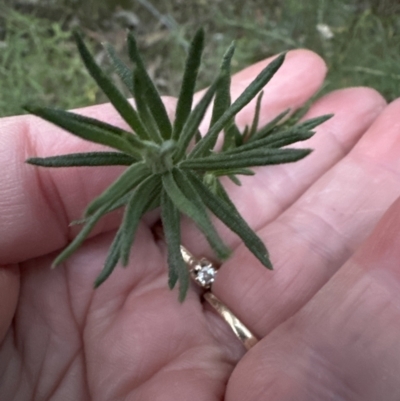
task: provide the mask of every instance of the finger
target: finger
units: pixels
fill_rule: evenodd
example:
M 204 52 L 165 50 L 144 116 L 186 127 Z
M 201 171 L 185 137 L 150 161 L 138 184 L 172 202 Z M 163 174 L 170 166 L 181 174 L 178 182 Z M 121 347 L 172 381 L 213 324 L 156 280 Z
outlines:
M 264 336 L 275 327 L 298 311 L 329 279 L 346 260 L 351 256 L 356 248 L 366 237 L 391 203 L 399 196 L 400 164 L 398 156 L 400 152 L 400 135 L 398 120 L 400 113 L 400 100 L 396 100 L 386 108 L 350 153 L 324 175 L 291 207 L 280 217 L 258 232 L 271 251 L 275 272 L 267 271 L 250 257 L 248 252 L 242 245 L 237 249 L 233 257 L 221 267 L 213 290 L 220 299 L 232 308 L 239 318 L 260 336 Z
M 321 115 L 333 113 L 334 117 L 315 129 L 316 133 L 311 139 L 292 146 L 315 149 L 312 154 L 298 162 L 274 166 L 258 167 L 254 176 L 240 178 L 242 184 L 239 188 L 229 180 L 223 181 L 225 187 L 241 214 L 254 230 L 258 230 L 277 217 L 285 210 L 320 177 L 346 155 L 386 105 L 384 99 L 374 90 L 367 88 L 352 88 L 334 92 L 324 97 L 314 104 L 306 115 L 304 119 L 313 118 Z M 185 222 L 184 243 L 188 249 L 208 257 L 213 256 L 205 239 L 189 220 Z M 242 241 L 221 223 L 216 222 L 219 231 L 226 242 L 234 248 Z M 282 109 L 292 108 L 292 103 L 281 104 Z M 279 99 L 279 91 L 273 95 Z M 275 115 L 283 110 L 275 109 Z M 272 105 L 274 98 L 267 101 Z M 310 76 L 310 81 L 314 78 Z
M 370 401 L 399 399 L 398 373 L 400 369 L 400 345 L 398 338 L 400 327 L 400 272 L 399 268 L 400 252 L 400 198 L 393 205 L 381 220 L 372 234 L 345 265 L 316 295 L 304 308 L 259 343 L 239 364 L 231 377 L 227 392 L 227 401 L 271 399 L 308 401 L 328 399 L 333 394 L 341 399 Z
M 98 149 L 97 145 L 85 142 L 34 117 L 19 117 L 1 120 L 0 165 L 6 173 L 1 182 L 0 195 L 0 204 L 2 211 L 0 218 L 0 227 L 7 229 L 7 235 L 0 236 L 0 262 L 5 263 L 22 260 L 51 252 L 65 246 L 74 234 L 69 228 L 69 222 L 82 217 L 82 212 L 88 203 L 111 183 L 121 172 L 121 168 L 94 168 L 41 169 L 24 164 L 26 157 L 39 156 L 43 157 L 57 154 Z M 300 105 L 319 87 L 325 73 L 325 66 L 319 57 L 308 51 L 294 51 L 293 56 L 288 55 L 290 69 L 285 66 L 288 77 L 281 75 L 272 84 L 276 91 L 288 92 L 301 81 L 296 71 L 300 69 L 306 70 L 310 86 L 305 95 L 298 94 L 296 98 Z M 110 105 L 103 105 L 80 110 L 80 112 L 123 127 L 125 126 Z M 243 79 L 249 80 L 261 70 L 268 61 L 264 61 L 233 78 L 233 88 L 237 87 Z M 114 216 L 103 220 L 96 229 L 97 233 L 111 229 L 118 223 Z M 173 109 L 174 101 L 166 99 L 167 108 Z

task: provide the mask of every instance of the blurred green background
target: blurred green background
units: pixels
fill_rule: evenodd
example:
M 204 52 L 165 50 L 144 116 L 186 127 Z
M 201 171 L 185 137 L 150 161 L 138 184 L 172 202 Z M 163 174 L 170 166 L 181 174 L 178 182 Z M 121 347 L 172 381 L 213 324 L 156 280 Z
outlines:
M 126 29 L 131 29 L 135 32 L 151 74 L 163 94 L 177 95 L 188 40 L 199 25 L 206 27 L 207 41 L 204 62 L 199 81 L 199 88 L 209 85 L 225 49 L 234 38 L 238 44 L 232 68 L 236 71 L 254 62 L 287 49 L 306 47 L 319 53 L 328 63 L 329 73 L 323 92 L 347 86 L 367 85 L 376 88 L 390 101 L 400 95 L 400 2 L 396 0 L 310 0 L 302 2 L 295 0 L 176 0 L 2 0 L 0 7 L 0 116 L 22 114 L 21 104 L 32 102 L 62 108 L 73 108 L 106 101 L 81 64 L 70 33 L 72 29 L 79 28 L 84 34 L 99 63 L 109 70 L 108 62 L 100 43 L 106 41 L 112 43 L 124 58 Z

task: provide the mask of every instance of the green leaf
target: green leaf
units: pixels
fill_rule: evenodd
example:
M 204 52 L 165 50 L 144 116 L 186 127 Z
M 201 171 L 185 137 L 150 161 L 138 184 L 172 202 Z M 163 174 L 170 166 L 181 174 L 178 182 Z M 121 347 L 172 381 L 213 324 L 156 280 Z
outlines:
M 230 248 L 225 245 L 217 232 L 208 216 L 206 208 L 201 198 L 193 187 L 191 183 L 187 178 L 185 174 L 184 175 L 180 169 L 173 169 L 173 176 L 177 185 L 182 192 L 203 215 L 206 223 L 209 227 L 208 232 L 206 236 L 219 258 L 224 259 L 228 258 L 231 252 Z
M 121 165 L 130 165 L 136 162 L 138 160 L 131 156 L 117 152 L 90 152 L 86 153 L 78 153 L 42 158 L 29 158 L 25 161 L 29 164 L 45 167 L 61 167 L 84 166 L 98 166 Z
M 230 149 L 234 149 L 237 147 L 241 146 L 243 143 L 243 138 L 245 138 L 248 130 L 246 125 L 246 128 L 242 135 L 239 129 L 236 124 L 232 120 L 232 124 L 225 128 L 224 140 L 222 148 L 222 151 L 226 151 Z
M 231 61 L 234 53 L 235 47 L 233 42 L 229 47 L 225 53 L 221 64 L 220 71 L 220 78 L 219 83 L 217 88 L 216 93 L 210 125 L 211 127 L 216 123 L 226 110 L 230 107 L 231 103 L 230 91 L 231 77 Z
M 120 177 L 112 184 L 99 196 L 95 200 L 90 203 L 85 212 L 85 216 L 90 216 L 105 204 L 112 203 L 116 201 L 138 185 L 144 180 L 151 175 L 151 172 L 144 162 L 139 162 L 128 167 Z
M 149 109 L 144 91 L 145 91 L 142 80 L 139 75 L 136 68 L 133 75 L 133 80 L 134 96 L 138 112 L 141 119 L 145 125 L 150 139 L 154 141 L 155 143 L 160 144 L 162 143 L 162 138 L 155 120 Z
M 135 38 L 132 33 L 128 33 L 128 49 L 130 58 L 136 65 L 138 77 L 139 77 L 143 86 L 143 90 L 146 95 L 148 105 L 153 116 L 159 128 L 160 133 L 164 139 L 170 139 L 172 134 L 172 127 L 164 104 L 154 84 L 148 74 L 138 50 Z
M 289 114 L 290 110 L 291 109 L 287 109 L 281 113 L 268 123 L 251 136 L 248 140 L 251 141 L 255 141 L 263 138 L 272 133 L 279 123 Z
M 210 104 L 214 95 L 219 81 L 219 77 L 213 82 L 213 83 L 207 90 L 188 118 L 181 132 L 180 137 L 178 141 L 177 148 L 174 158 L 175 161 L 178 161 L 182 159 L 186 156 L 185 152 L 190 142 L 197 133 L 200 124 L 203 119 L 208 107 Z
M 118 230 L 111 245 L 106 259 L 105 264 L 101 272 L 96 279 L 94 283 L 94 288 L 98 288 L 111 274 L 118 263 L 120 256 L 121 234 L 121 230 Z
M 104 48 L 116 72 L 131 93 L 133 94 L 133 74 L 131 70 L 118 56 L 113 46 L 109 43 L 105 43 Z
M 148 135 L 146 130 L 133 107 L 113 83 L 109 77 L 105 74 L 97 64 L 87 48 L 79 34 L 74 34 L 75 38 L 80 55 L 89 73 L 104 93 L 121 116 L 136 133 L 136 134 L 143 139 L 147 139 Z
M 199 130 L 197 130 L 195 134 L 195 143 L 198 143 L 201 139 L 202 138 L 201 134 Z
M 143 142 L 131 133 L 110 125 L 91 118 L 85 117 L 71 112 L 43 107 L 29 105 L 24 107 L 28 112 L 44 119 L 56 125 L 85 140 L 111 147 L 136 157 L 141 157 L 139 150 L 144 148 Z
M 266 148 L 277 148 L 298 142 L 306 140 L 312 137 L 315 133 L 315 132 L 303 129 L 299 129 L 295 126 L 288 129 L 284 131 L 277 131 L 272 133 L 267 136 L 256 141 L 250 141 L 239 147 L 226 151 L 223 155 L 238 155 L 247 152 L 261 149 Z
M 261 107 L 261 103 L 264 92 L 262 91 L 261 91 L 257 98 L 256 106 L 255 111 L 254 117 L 250 128 L 246 140 L 249 140 L 257 131 L 258 126 L 259 122 L 260 111 Z
M 237 175 L 245 175 L 250 176 L 255 175 L 254 171 L 251 170 L 246 168 L 242 168 L 238 169 L 220 170 L 216 170 L 212 173 L 217 177 L 221 176 L 232 175 L 230 174 Z
M 205 171 L 230 169 L 231 168 L 242 168 L 278 164 L 293 162 L 301 159 L 308 155 L 313 150 L 309 149 L 273 149 L 267 148 L 265 149 L 257 149 L 239 154 L 218 154 L 218 156 L 211 156 L 204 158 L 186 160 L 180 163 L 179 167 L 186 170 L 191 169 Z
M 161 216 L 165 238 L 168 249 L 169 283 L 171 289 L 174 287 L 178 278 L 180 282 L 179 295 L 179 299 L 181 302 L 184 300 L 189 287 L 189 271 L 183 259 L 181 252 L 180 214 L 179 211 L 169 197 L 166 191 L 162 191 L 161 202 Z
M 303 122 L 298 124 L 296 127 L 300 129 L 304 129 L 311 130 L 315 128 L 333 117 L 333 114 L 326 114 L 328 115 L 323 115 L 315 118 L 309 119 Z
M 106 210 L 112 206 L 112 202 L 108 202 L 110 203 L 105 204 L 94 213 L 91 217 L 87 219 L 85 224 L 81 230 L 71 243 L 61 252 L 53 262 L 52 267 L 54 267 L 58 265 L 64 261 L 74 253 L 80 246 L 88 236 L 94 227 L 100 219 L 104 214 Z
M 191 189 L 191 185 L 187 186 L 186 179 L 183 183 L 180 175 L 178 175 L 179 187 L 171 171 L 162 176 L 163 184 L 164 189 L 177 208 L 184 214 L 193 220 L 205 235 L 210 245 L 220 259 L 224 260 L 229 256 L 230 250 L 223 243 L 211 222 L 202 203 L 198 201 L 198 196 L 190 197 L 190 201 L 187 195 L 189 191 L 191 195 L 195 192 Z M 186 194 L 183 191 L 185 190 Z
M 216 183 L 215 184 L 216 190 L 215 192 L 211 191 L 212 192 L 219 197 L 226 203 L 231 206 L 231 212 L 236 211 L 236 207 L 232 201 L 231 200 L 225 189 L 221 183 L 219 179 L 216 179 Z M 240 216 L 239 212 L 237 212 L 239 215 Z M 192 172 L 189 173 L 193 174 Z
M 295 132 L 281 133 L 273 134 L 267 137 L 264 145 L 270 148 L 278 148 L 309 139 L 316 133 L 312 131 L 298 131 L 300 132 Z
M 191 172 L 186 172 L 186 174 L 191 183 L 205 204 L 221 221 L 241 238 L 247 247 L 260 261 L 263 265 L 272 270 L 272 265 L 269 258 L 268 252 L 263 242 L 249 226 L 247 223 L 241 216 L 231 201 L 227 202 L 222 199 L 213 193 Z
M 208 132 L 194 148 L 188 157 L 193 158 L 209 153 L 212 148 L 219 133 L 232 118 L 257 95 L 257 94 L 270 80 L 281 66 L 285 58 L 285 53 L 280 55 L 276 58 L 265 68 L 261 72 L 243 92 L 238 98 L 211 128 Z
M 227 175 L 230 180 L 235 184 L 238 186 L 241 186 L 242 185 L 240 180 L 234 175 L 233 174 L 229 174 Z
M 152 175 L 139 184 L 132 194 L 126 208 L 121 228 L 122 228 L 121 249 L 121 258 L 123 266 L 127 266 L 132 245 L 137 229 L 138 225 L 143 214 L 147 212 L 154 198 L 160 193 L 161 187 L 161 180 L 159 175 Z
M 186 63 L 179 96 L 178 99 L 174 124 L 172 138 L 176 140 L 178 139 L 182 129 L 190 113 L 192 106 L 196 82 L 201 61 L 201 58 L 204 46 L 204 31 L 201 27 L 196 33 L 191 43 Z

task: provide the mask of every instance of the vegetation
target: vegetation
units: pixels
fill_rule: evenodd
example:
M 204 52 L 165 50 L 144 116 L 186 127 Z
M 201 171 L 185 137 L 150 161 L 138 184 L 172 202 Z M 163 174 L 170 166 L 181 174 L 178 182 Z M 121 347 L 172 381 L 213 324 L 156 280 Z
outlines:
M 317 51 L 327 62 L 330 70 L 324 91 L 349 86 L 366 85 L 378 89 L 389 101 L 400 95 L 400 6 L 397 0 L 312 0 L 305 2 L 293 0 L 257 0 L 224 2 L 212 0 L 167 0 L 159 3 L 154 0 L 123 0 L 106 2 L 65 0 L 39 0 L 27 2 L 6 0 L 0 8 L 0 116 L 22 114 L 21 104 L 33 101 L 42 105 L 70 108 L 106 101 L 84 69 L 71 37 L 70 30 L 78 25 L 93 42 L 91 46 L 96 52 L 96 60 L 106 67 L 107 59 L 104 52 L 97 44 L 98 40 L 111 42 L 120 54 L 125 54 L 125 32 L 127 28 L 134 30 L 153 79 L 162 93 L 178 95 L 180 74 L 187 51 L 189 35 L 201 25 L 206 29 L 205 67 L 199 73 L 198 88 L 209 85 L 213 78 L 208 71 L 215 71 L 224 51 L 233 38 L 237 41 L 237 50 L 232 67 L 234 71 L 269 56 L 292 48 L 305 47 Z

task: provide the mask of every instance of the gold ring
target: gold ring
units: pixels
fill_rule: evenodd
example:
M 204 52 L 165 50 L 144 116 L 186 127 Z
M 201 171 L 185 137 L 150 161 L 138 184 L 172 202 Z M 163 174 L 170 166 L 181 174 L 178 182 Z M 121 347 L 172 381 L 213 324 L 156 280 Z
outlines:
M 204 258 L 198 260 L 185 248 L 181 245 L 181 250 L 182 256 L 189 269 L 190 275 L 197 285 L 206 290 L 203 297 L 224 320 L 229 325 L 236 336 L 242 343 L 247 351 L 259 341 L 246 326 L 231 312 L 229 308 L 220 301 L 210 290 L 218 272 L 218 270 L 211 262 Z

